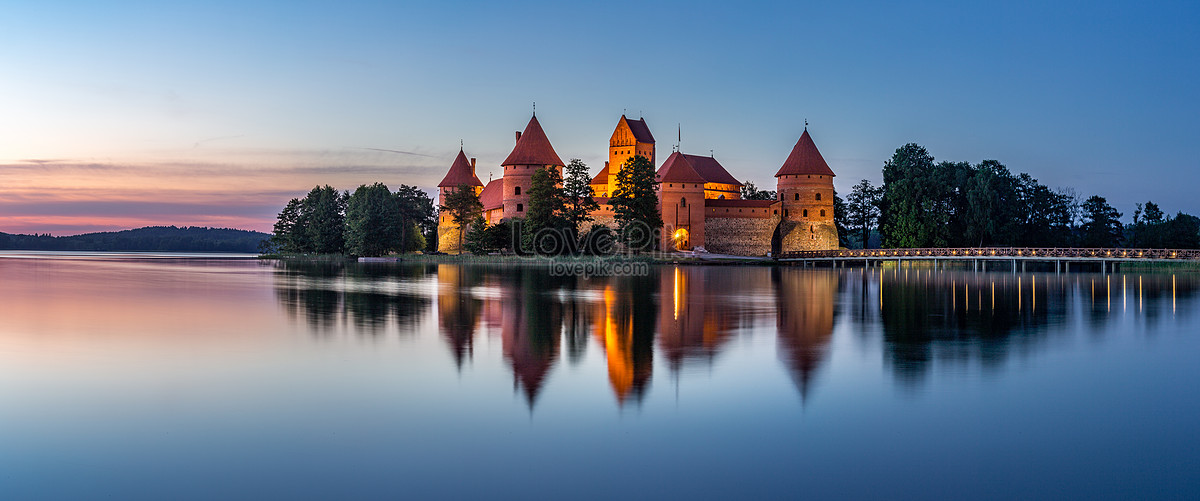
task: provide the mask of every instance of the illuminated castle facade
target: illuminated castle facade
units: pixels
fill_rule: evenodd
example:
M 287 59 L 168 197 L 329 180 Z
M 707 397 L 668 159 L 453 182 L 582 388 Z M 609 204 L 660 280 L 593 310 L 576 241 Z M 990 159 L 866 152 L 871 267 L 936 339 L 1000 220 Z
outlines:
M 590 183 L 600 208 L 592 213 L 594 222 L 616 228 L 608 198 L 616 188 L 618 172 L 628 160 L 640 154 L 657 167 L 659 206 L 664 224 L 660 249 L 691 250 L 699 247 L 714 253 L 758 256 L 790 251 L 837 249 L 839 239 L 834 221 L 833 198 L 833 172 L 820 154 L 806 128 L 776 174 L 777 196 L 775 200 L 746 200 L 741 198 L 742 184 L 713 157 L 672 152 L 659 166 L 653 134 L 643 119 L 632 120 L 622 115 L 609 141 L 609 159 Z M 439 185 L 439 203 L 444 204 L 446 196 L 460 185 L 471 186 L 479 194 L 487 224 L 494 224 L 504 219 L 524 217 L 529 204 L 529 192 L 533 173 L 542 168 L 558 169 L 560 175 L 565 165 L 554 149 L 535 115 L 522 132 L 516 132 L 515 147 L 502 164 L 503 176 L 484 185 L 475 174 L 475 159 L 468 160 L 462 150 Z M 458 233 L 461 229 L 445 214 L 439 218 L 439 252 L 460 253 Z

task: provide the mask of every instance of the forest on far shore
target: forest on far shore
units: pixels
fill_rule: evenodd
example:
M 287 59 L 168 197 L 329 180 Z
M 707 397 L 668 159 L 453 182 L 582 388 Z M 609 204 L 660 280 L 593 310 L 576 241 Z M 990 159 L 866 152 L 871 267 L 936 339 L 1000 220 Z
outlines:
M 111 232 L 102 232 L 68 236 L 52 236 L 48 234 L 37 234 L 33 235 L 0 233 L 0 250 L 83 251 L 121 251 L 259 253 L 261 242 L 270 238 L 270 234 L 255 231 L 221 228 L 161 226 L 154 226 Z

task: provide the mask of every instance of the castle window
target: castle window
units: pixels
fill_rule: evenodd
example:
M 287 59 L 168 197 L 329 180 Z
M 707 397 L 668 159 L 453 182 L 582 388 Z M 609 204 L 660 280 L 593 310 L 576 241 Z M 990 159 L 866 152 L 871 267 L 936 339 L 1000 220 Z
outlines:
M 822 209 L 820 212 L 821 217 L 825 217 L 826 215 L 826 210 Z
M 521 212 L 523 211 L 523 204 L 519 203 L 517 205 L 516 211 Z
M 784 215 L 786 218 L 789 214 L 789 211 L 790 210 L 786 209 L 784 211 Z
M 778 215 L 778 211 L 777 209 L 773 211 L 774 216 L 775 215 Z
M 807 209 L 804 209 L 803 212 L 803 217 L 808 217 L 808 213 Z
M 820 201 L 821 199 L 821 195 L 820 193 L 816 193 L 815 196 L 815 200 Z
M 798 201 L 799 201 L 799 193 L 795 193 L 795 200 Z
M 815 231 L 814 226 L 812 225 L 810 225 L 810 233 L 814 233 Z
M 673 184 L 671 183 L 669 183 L 669 187 L 673 187 Z
M 686 199 L 687 198 L 681 198 L 680 203 L 680 207 L 686 207 L 687 204 Z
M 516 185 L 514 194 L 516 195 L 520 195 L 521 193 L 521 187 Z

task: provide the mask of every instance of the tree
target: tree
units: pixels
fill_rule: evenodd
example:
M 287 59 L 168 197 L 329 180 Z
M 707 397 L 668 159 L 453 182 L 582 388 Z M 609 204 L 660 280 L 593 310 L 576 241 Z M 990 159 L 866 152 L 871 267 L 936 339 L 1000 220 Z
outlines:
M 885 247 L 899 248 L 910 247 L 938 247 L 946 245 L 944 235 L 949 222 L 948 198 L 946 194 L 947 180 L 937 177 L 938 170 L 934 166 L 934 158 L 920 145 L 909 143 L 897 149 L 891 159 L 886 162 L 883 169 L 884 193 L 880 205 L 879 227 Z
M 1147 224 L 1156 224 L 1164 222 L 1164 214 L 1157 204 L 1151 201 L 1149 201 L 1144 204 L 1143 221 Z
M 1122 233 L 1122 228 L 1119 220 L 1121 215 L 1117 210 L 1109 205 L 1104 197 L 1092 196 L 1085 201 L 1082 208 L 1086 221 L 1083 226 L 1083 245 L 1087 247 L 1116 247 L 1120 245 Z
M 568 202 L 564 194 L 561 175 L 556 167 L 544 167 L 535 171 L 531 179 L 531 186 L 529 192 L 529 204 L 524 223 L 522 235 L 523 248 L 542 254 L 559 254 L 569 249 L 566 242 L 571 224 L 565 215 Z
M 774 200 L 778 197 L 776 191 L 766 190 L 760 190 L 751 182 L 746 182 L 741 188 L 741 195 L 742 199 L 751 200 Z
M 458 248 L 462 248 L 464 232 L 468 231 L 467 225 L 477 217 L 482 211 L 482 206 L 474 187 L 461 183 L 446 195 L 445 204 L 439 209 L 448 214 L 459 229 L 458 234 Z
M 484 254 L 490 250 L 488 243 L 488 232 L 489 228 L 482 214 L 480 212 L 472 221 L 468 232 L 462 245 L 465 250 L 477 255 Z
M 853 187 L 846 201 L 846 223 L 855 233 L 860 243 L 860 248 L 868 248 L 871 229 L 878 220 L 880 214 L 879 205 L 883 195 L 883 187 L 873 187 L 869 180 L 865 179 Z
M 407 221 L 402 227 L 400 250 L 405 252 L 419 250 L 423 248 L 427 250 L 436 250 L 436 240 L 438 221 L 433 198 L 423 190 L 415 186 L 410 186 L 402 184 L 395 193 L 400 213 Z M 415 223 L 418 233 L 424 235 L 423 239 L 427 245 L 432 240 L 433 248 L 415 245 L 418 234 L 412 230 Z
M 346 206 L 345 237 L 346 249 L 349 254 L 357 256 L 380 256 L 396 250 L 408 250 L 401 245 L 406 243 L 404 237 L 415 228 L 413 223 L 404 218 L 400 210 L 400 200 L 392 194 L 387 186 L 381 183 L 376 183 L 370 186 L 362 185 L 348 198 Z
M 594 219 L 589 215 L 600 207 L 594 199 L 594 192 L 590 184 L 590 178 L 587 165 L 579 159 L 575 158 L 570 160 L 565 168 L 566 175 L 563 181 L 563 194 L 566 204 L 564 216 L 570 226 L 573 238 L 578 242 L 582 226 Z
M 279 213 L 277 221 L 274 225 L 271 241 L 279 252 L 290 253 L 300 253 L 311 252 L 312 245 L 308 238 L 306 227 L 306 222 L 301 216 L 301 199 L 293 198 L 286 205 L 283 210 Z
M 327 185 L 323 187 L 314 187 L 300 204 L 298 223 L 303 224 L 308 247 L 305 251 L 321 254 L 329 254 L 342 253 L 344 249 L 344 213 L 346 201 L 348 194 L 339 192 L 335 189 Z
M 651 162 L 643 156 L 637 155 L 628 160 L 619 171 L 617 178 L 617 187 L 609 201 L 614 211 L 614 218 L 617 222 L 621 240 L 633 250 L 650 250 L 657 244 L 656 234 L 661 230 L 663 223 L 659 209 L 654 168 Z
M 846 202 L 838 195 L 835 188 L 833 195 L 834 217 L 834 222 L 838 235 L 839 247 L 846 248 L 850 248 L 850 233 L 845 223 L 848 210 Z

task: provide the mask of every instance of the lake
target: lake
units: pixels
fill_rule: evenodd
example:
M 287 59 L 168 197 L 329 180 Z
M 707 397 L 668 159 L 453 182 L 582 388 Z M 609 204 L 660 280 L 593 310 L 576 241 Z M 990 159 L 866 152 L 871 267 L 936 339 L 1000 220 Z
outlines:
M 540 265 L 292 263 L 206 256 L 4 253 L 0 263 L 0 499 L 112 499 L 741 498 L 1197 498 L 1200 494 L 1200 273 L 990 273 L 919 268 L 821 269 L 748 266 L 651 266 L 634 276 L 564 276 Z

